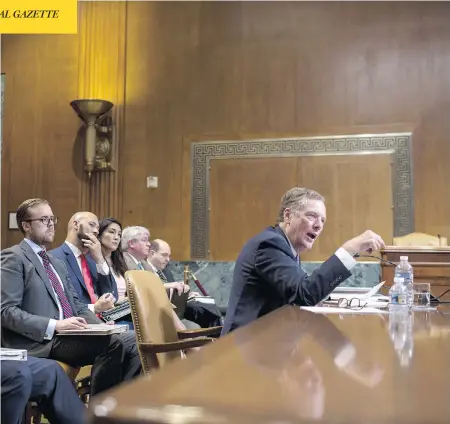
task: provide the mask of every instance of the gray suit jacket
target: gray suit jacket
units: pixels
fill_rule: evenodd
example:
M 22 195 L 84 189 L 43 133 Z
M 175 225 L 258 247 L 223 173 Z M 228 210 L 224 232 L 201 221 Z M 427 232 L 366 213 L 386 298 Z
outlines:
M 59 311 L 51 283 L 43 266 L 36 254 L 27 242 L 23 241 L 19 244 L 1 251 L 1 315 L 2 333 L 1 338 L 3 347 L 27 349 L 31 355 L 41 357 L 49 357 L 54 339 L 50 340 L 44 340 L 45 332 L 50 319 L 59 319 Z M 75 291 L 70 282 L 64 263 L 49 254 L 49 259 L 59 276 L 64 286 L 65 293 L 72 308 L 74 316 L 82 316 L 89 323 L 99 323 L 100 321 L 88 308 L 85 304 L 80 302 Z
M 138 265 L 130 254 L 126 252 L 123 253 L 123 254 L 127 267 L 128 270 L 136 270 L 138 269 Z M 144 260 L 140 262 L 143 266 L 144 270 L 154 272 L 150 265 L 148 264 L 146 260 Z

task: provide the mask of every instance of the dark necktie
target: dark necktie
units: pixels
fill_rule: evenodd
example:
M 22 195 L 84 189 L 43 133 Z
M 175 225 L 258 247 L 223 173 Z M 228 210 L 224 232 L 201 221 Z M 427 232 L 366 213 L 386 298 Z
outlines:
M 166 277 L 161 270 L 157 270 L 157 274 L 163 283 L 168 283 L 168 281 Z
M 49 258 L 45 250 L 41 250 L 38 254 L 42 258 L 44 267 L 50 281 L 62 307 L 63 313 L 64 318 L 69 318 L 73 316 L 73 312 L 70 304 L 67 297 L 64 292 L 63 288 L 59 281 L 57 277 L 51 268 Z

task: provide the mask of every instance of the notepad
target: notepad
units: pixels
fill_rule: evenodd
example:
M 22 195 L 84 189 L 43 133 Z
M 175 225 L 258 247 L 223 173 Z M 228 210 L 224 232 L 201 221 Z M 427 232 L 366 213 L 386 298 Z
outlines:
M 27 351 L 22 349 L 17 349 L 1 348 L 0 351 L 0 360 L 7 360 L 26 361 L 27 359 Z
M 92 336 L 118 334 L 122 333 L 128 330 L 128 325 L 126 324 L 111 325 L 105 324 L 89 324 L 88 328 L 84 329 L 64 330 L 58 331 L 57 335 L 65 336 L 74 335 Z

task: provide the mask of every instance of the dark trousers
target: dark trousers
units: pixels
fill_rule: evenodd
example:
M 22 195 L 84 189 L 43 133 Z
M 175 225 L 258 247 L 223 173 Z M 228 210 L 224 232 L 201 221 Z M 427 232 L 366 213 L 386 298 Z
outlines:
M 192 300 L 187 303 L 185 313 L 183 317 L 198 324 L 203 328 L 207 328 L 222 325 L 222 318 L 219 308 L 214 304 L 207 304 L 193 300 Z
M 105 336 L 57 336 L 53 344 L 51 352 L 51 358 L 64 362 L 74 367 L 89 365 L 93 364 L 91 375 L 91 395 L 95 395 L 124 381 L 129 380 L 139 375 L 141 371 L 141 365 L 138 351 L 136 346 L 135 331 L 128 331 L 117 335 Z
M 41 411 L 51 424 L 81 424 L 85 422 L 86 408 L 78 397 L 71 381 L 59 364 L 52 360 L 40 358 L 28 357 L 28 361 L 1 361 L 1 423 L 16 424 L 20 423 L 28 401 L 32 400 L 37 402 Z

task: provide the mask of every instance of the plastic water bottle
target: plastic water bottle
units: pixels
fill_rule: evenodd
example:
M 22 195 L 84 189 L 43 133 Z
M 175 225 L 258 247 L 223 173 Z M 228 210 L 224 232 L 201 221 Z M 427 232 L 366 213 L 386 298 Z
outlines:
M 407 288 L 402 277 L 394 277 L 394 283 L 391 287 L 389 291 L 390 306 L 390 310 L 394 311 L 399 309 L 406 310 L 408 309 L 407 296 Z
M 411 265 L 408 261 L 408 256 L 400 256 L 400 263 L 396 266 L 395 270 L 394 281 L 396 277 L 397 278 L 403 278 L 407 293 L 407 304 L 409 308 L 412 308 L 413 300 L 413 269 Z

